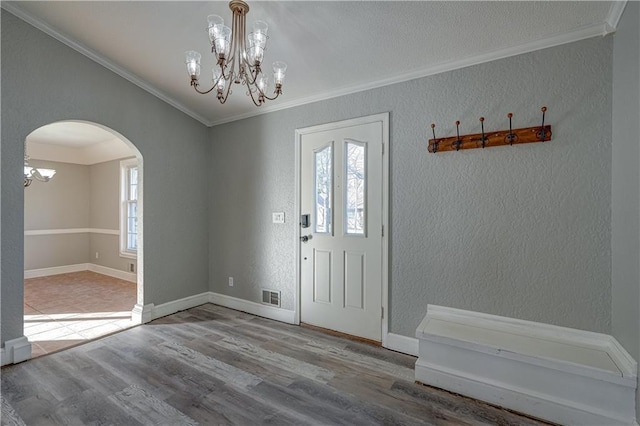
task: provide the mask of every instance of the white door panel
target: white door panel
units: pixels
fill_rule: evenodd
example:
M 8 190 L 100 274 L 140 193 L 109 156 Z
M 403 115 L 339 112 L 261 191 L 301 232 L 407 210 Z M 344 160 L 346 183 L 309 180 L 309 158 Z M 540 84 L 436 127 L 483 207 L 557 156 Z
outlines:
M 301 229 L 301 235 L 310 238 L 301 244 L 301 321 L 377 341 L 381 340 L 382 276 L 382 225 L 383 197 L 382 154 L 383 130 L 381 121 L 301 135 L 301 214 L 309 214 L 311 226 Z

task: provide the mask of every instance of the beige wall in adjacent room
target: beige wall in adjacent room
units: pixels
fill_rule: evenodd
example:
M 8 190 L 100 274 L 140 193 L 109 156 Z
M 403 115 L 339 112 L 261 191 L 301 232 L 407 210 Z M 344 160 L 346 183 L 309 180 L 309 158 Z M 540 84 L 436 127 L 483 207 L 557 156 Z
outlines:
M 90 220 L 91 228 L 97 229 L 120 230 L 120 159 L 96 164 L 90 166 L 91 186 Z M 90 233 L 90 263 L 128 272 L 130 263 L 138 264 L 136 260 L 120 256 L 119 235 L 113 235 L 98 233 Z M 99 254 L 97 258 L 95 253 Z
M 137 260 L 120 256 L 119 235 L 104 233 L 100 230 L 119 231 L 120 213 L 120 159 L 87 166 L 67 163 L 38 160 L 31 160 L 30 165 L 37 167 L 54 168 L 57 172 L 53 179 L 46 183 L 35 181 L 25 190 L 25 231 L 60 231 L 66 229 L 91 229 L 99 232 L 65 233 L 38 235 L 25 235 L 24 268 L 28 270 L 89 263 L 128 272 L 132 263 L 137 264 Z
M 34 180 L 30 186 L 24 189 L 24 203 L 25 207 L 24 220 L 24 230 L 33 230 L 81 228 L 88 228 L 90 224 L 90 166 L 39 160 L 30 160 L 30 166 L 55 169 L 57 173 L 49 182 L 45 183 Z
M 95 164 L 90 167 L 91 188 L 90 197 L 90 222 L 92 228 L 107 229 L 119 229 L 119 189 L 120 160 L 116 160 Z
M 88 233 L 75 233 L 71 234 L 40 235 L 30 236 L 25 236 L 24 250 L 25 254 L 24 266 L 25 270 L 30 270 L 63 266 L 70 265 L 84 264 L 89 262 L 89 249 L 90 237 Z

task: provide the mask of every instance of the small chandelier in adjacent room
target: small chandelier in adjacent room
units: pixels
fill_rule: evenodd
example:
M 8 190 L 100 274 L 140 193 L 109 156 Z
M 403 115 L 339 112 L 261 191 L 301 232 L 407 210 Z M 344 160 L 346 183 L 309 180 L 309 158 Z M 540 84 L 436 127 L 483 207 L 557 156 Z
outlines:
M 26 148 L 27 143 L 25 139 L 24 146 L 24 187 L 28 187 L 32 183 L 33 179 L 43 182 L 47 182 L 56 174 L 56 170 L 52 169 L 40 168 L 35 168 L 30 166 L 28 161 L 29 159 Z
M 199 94 L 206 94 L 216 89 L 217 97 L 221 104 L 225 103 L 231 91 L 232 84 L 244 84 L 247 88 L 247 92 L 256 106 L 260 106 L 267 100 L 274 100 L 281 94 L 287 65 L 283 62 L 274 62 L 272 66 L 275 86 L 272 97 L 267 96 L 268 88 L 268 78 L 262 71 L 262 63 L 266 46 L 268 25 L 263 21 L 256 21 L 250 33 L 246 36 L 246 16 L 249 10 L 248 4 L 241 0 L 231 0 L 229 6 L 233 14 L 232 28 L 225 26 L 222 18 L 217 15 L 208 15 L 208 35 L 217 64 L 213 69 L 213 87 L 207 90 L 200 90 L 198 79 L 200 72 L 200 66 L 201 54 L 195 51 L 186 51 L 186 64 L 188 73 L 191 78 L 191 85 Z

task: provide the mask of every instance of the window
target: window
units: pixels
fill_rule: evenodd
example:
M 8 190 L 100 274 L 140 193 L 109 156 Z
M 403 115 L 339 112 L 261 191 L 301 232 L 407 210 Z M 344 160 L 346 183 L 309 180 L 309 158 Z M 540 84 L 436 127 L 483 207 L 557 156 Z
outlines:
M 120 202 L 121 206 L 120 211 L 120 253 L 122 257 L 136 258 L 137 252 L 137 211 L 138 189 L 138 167 L 136 158 L 120 161 L 120 170 L 121 174 L 120 187 Z
M 345 178 L 345 218 L 344 222 L 345 228 L 345 233 L 349 235 L 365 235 L 366 223 L 366 155 L 366 143 L 351 141 L 345 141 L 345 170 L 344 174 Z
M 333 188 L 333 164 L 332 143 L 314 152 L 314 163 L 315 168 L 314 172 L 315 188 L 316 192 L 315 197 L 315 233 L 332 234 L 332 202 L 333 196 L 332 192 Z

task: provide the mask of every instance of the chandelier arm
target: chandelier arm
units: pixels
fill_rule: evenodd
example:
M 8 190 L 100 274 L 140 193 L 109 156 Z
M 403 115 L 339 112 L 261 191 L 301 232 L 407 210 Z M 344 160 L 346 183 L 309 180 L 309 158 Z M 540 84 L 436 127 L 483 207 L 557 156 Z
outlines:
M 216 84 L 215 84 L 209 89 L 205 91 L 202 91 L 198 89 L 198 84 L 197 81 L 194 85 L 192 82 L 192 86 L 197 93 L 203 94 L 207 94 L 211 92 L 215 87 L 216 89 Z
M 258 76 L 261 72 L 259 67 L 253 67 L 249 65 L 248 66 L 248 62 L 247 65 L 249 68 L 249 72 L 246 81 L 248 85 L 255 85 L 257 80 Z
M 257 102 L 252 91 L 251 90 L 251 89 L 248 85 L 248 90 L 250 97 L 252 100 L 254 104 L 254 105 L 258 107 L 262 105 L 263 101 L 261 99 L 263 95 L 261 91 L 260 90 L 261 95 L 262 96 L 258 98 L 258 100 Z M 246 84 L 246 80 L 245 78 L 245 82 Z
M 280 91 L 275 91 L 276 95 L 272 97 L 270 97 L 266 95 L 262 92 L 261 92 L 263 97 L 268 100 L 272 100 L 270 101 L 277 99 L 278 97 L 282 92 Z
M 226 80 L 231 80 L 233 76 L 232 74 L 233 68 L 230 69 L 226 60 L 225 63 L 221 65 L 216 65 L 221 68 L 221 77 L 217 80 L 215 82 L 216 86 L 219 81 L 220 78 L 224 78 Z M 227 72 L 227 74 L 224 73 Z
M 225 104 L 231 92 L 231 87 L 233 83 L 233 82 L 232 78 L 227 81 L 226 88 L 226 92 L 223 96 L 222 91 L 218 91 L 218 95 L 217 97 L 219 101 L 221 104 Z

